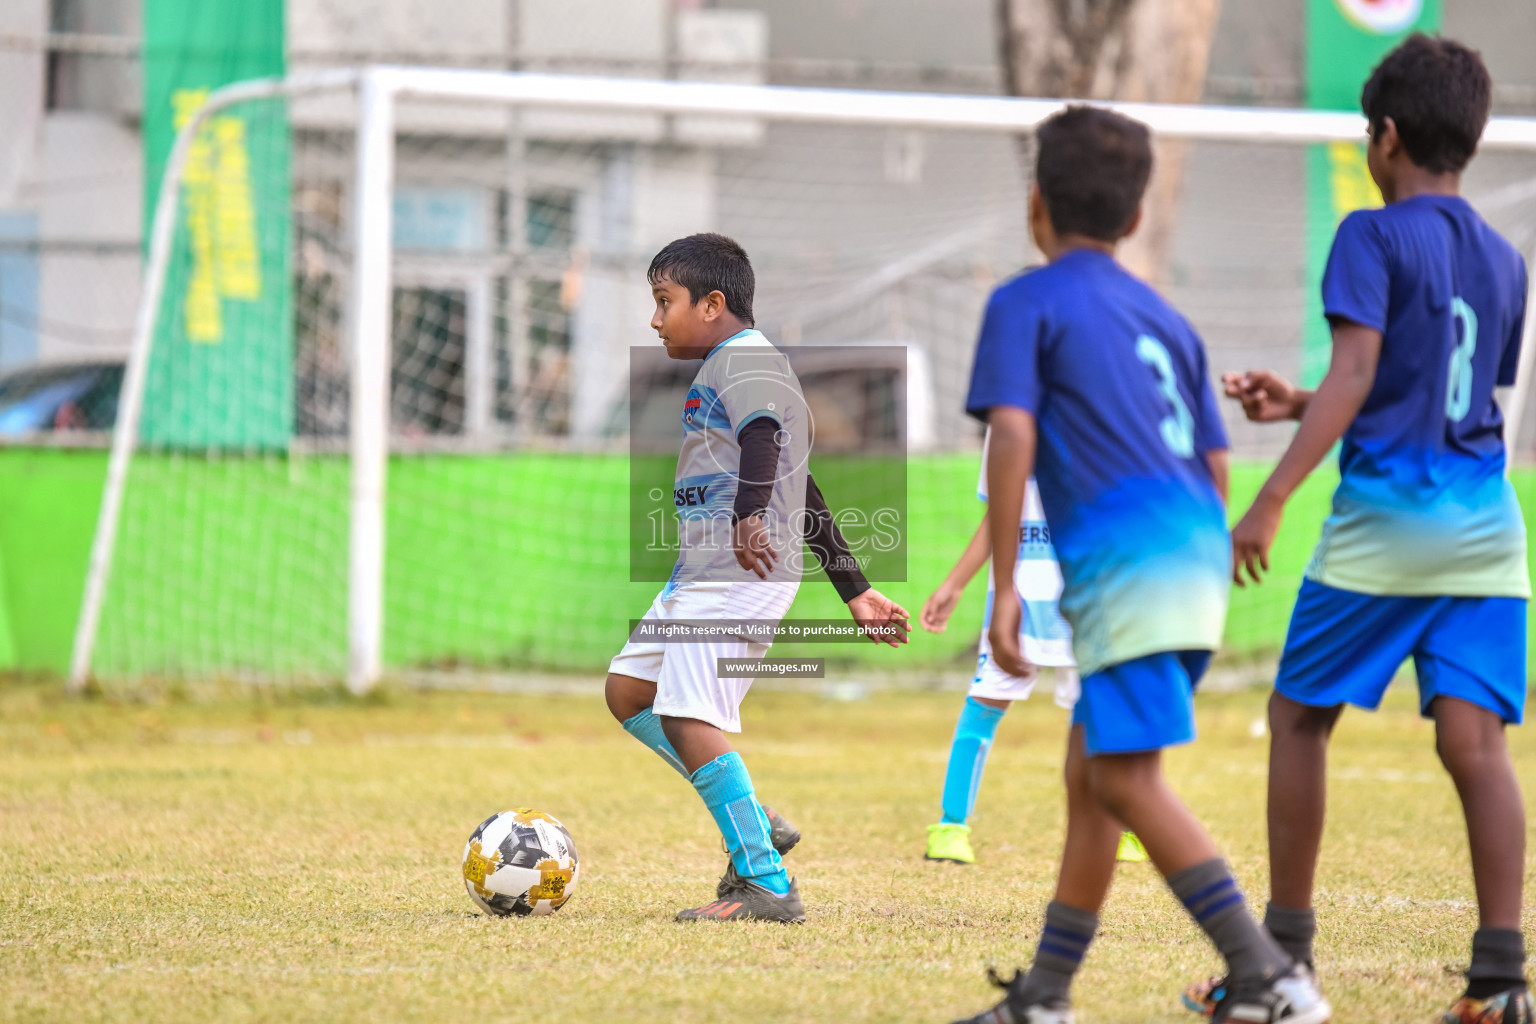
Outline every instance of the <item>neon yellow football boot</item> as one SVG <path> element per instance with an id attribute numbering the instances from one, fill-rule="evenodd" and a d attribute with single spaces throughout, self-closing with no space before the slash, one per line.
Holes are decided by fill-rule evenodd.
<path id="1" fill-rule="evenodd" d="M 1147 862 L 1149 857 L 1143 845 L 1139 839 L 1133 832 L 1126 831 L 1122 833 L 1119 844 L 1116 858 L 1118 862 L 1127 863 L 1134 863 Z"/>
<path id="2" fill-rule="evenodd" d="M 927 825 L 928 835 L 925 859 L 933 861 L 945 861 L 962 864 L 975 864 L 975 855 L 969 839 L 970 826 L 962 824 L 939 823 Z"/>

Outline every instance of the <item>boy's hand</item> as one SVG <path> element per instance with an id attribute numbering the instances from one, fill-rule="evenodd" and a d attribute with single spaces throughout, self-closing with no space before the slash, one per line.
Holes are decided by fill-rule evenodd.
<path id="1" fill-rule="evenodd" d="M 1029 676 L 1032 667 L 1023 656 L 1019 641 L 1022 611 L 1016 592 L 1010 587 L 999 591 L 994 594 L 993 614 L 989 634 L 992 661 L 1003 671 L 1014 676 Z"/>
<path id="2" fill-rule="evenodd" d="M 1273 422 L 1299 418 L 1305 407 L 1305 393 L 1271 370 L 1257 370 L 1243 373 L 1225 373 L 1221 377 L 1226 396 L 1240 401 L 1248 420 L 1256 422 Z"/>
<path id="3" fill-rule="evenodd" d="M 751 516 L 738 521 L 733 530 L 733 543 L 735 555 L 739 566 L 755 573 L 764 580 L 774 567 L 775 556 L 771 546 L 769 530 L 761 516 Z"/>
<path id="4" fill-rule="evenodd" d="M 865 635 L 877 644 L 886 643 L 894 647 L 909 643 L 907 635 L 911 630 L 910 612 L 872 588 L 849 600 L 847 606 L 854 619 L 864 627 Z"/>
<path id="5" fill-rule="evenodd" d="M 1272 498 L 1266 491 L 1262 490 L 1232 532 L 1233 564 L 1233 581 L 1240 587 L 1247 586 L 1242 573 L 1245 566 L 1254 584 L 1261 582 L 1261 570 L 1269 572 L 1268 555 L 1278 532 L 1283 512 L 1283 502 Z"/>
<path id="6" fill-rule="evenodd" d="M 963 593 L 963 588 L 946 579 L 926 601 L 920 613 L 920 626 L 931 633 L 943 633 L 947 627 L 947 623 Z"/>

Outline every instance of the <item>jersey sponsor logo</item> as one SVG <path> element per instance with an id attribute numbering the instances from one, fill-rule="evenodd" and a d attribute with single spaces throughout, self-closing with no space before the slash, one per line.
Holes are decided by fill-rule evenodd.
<path id="1" fill-rule="evenodd" d="M 690 389 L 686 398 L 684 408 L 684 423 L 692 426 L 695 416 L 702 407 L 702 396 L 697 389 Z"/>
<path id="2" fill-rule="evenodd" d="M 674 503 L 677 508 L 702 506 L 706 504 L 707 491 L 711 485 L 694 485 L 696 486 L 679 487 L 674 490 Z"/>
<path id="3" fill-rule="evenodd" d="M 1020 524 L 1019 533 L 1019 542 L 1021 546 L 1035 544 L 1047 546 L 1051 544 L 1051 539 L 1048 525 L 1043 522 L 1028 522 Z"/>
<path id="4" fill-rule="evenodd" d="M 1382 35 L 1392 35 L 1405 31 L 1418 21 L 1423 8 L 1423 0 L 1336 0 L 1339 10 L 1355 26 L 1369 32 Z"/>

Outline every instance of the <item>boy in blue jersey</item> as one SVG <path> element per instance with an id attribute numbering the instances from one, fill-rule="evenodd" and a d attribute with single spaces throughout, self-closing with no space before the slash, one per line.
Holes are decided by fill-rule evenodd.
<path id="1" fill-rule="evenodd" d="M 1292 443 L 1234 532 L 1233 579 L 1261 578 L 1286 500 L 1340 439 L 1340 484 L 1295 606 L 1270 706 L 1269 832 L 1272 893 L 1266 924 L 1297 960 L 1312 964 L 1314 875 L 1324 820 L 1327 741 L 1345 703 L 1375 709 L 1397 669 L 1411 655 L 1416 667 L 1422 714 L 1435 720 L 1438 750 L 1464 805 L 1479 913 L 1465 993 L 1443 1017 L 1446 1024 L 1530 1024 L 1534 1016 L 1525 978 L 1521 914 L 1526 815 L 1505 740 L 1505 725 L 1521 722 L 1526 692 L 1526 536 L 1521 512 L 1505 473 L 1504 426 L 1493 388 L 1514 384 L 1525 305 L 1526 273 L 1521 257 L 1457 193 L 1490 112 L 1491 82 L 1478 54 L 1452 41 L 1415 35 L 1386 57 L 1365 84 L 1361 102 L 1369 124 L 1368 168 L 1387 205 L 1350 214 L 1339 227 L 1321 287 L 1334 342 L 1330 368 L 1315 393 L 1296 388 L 1269 371 L 1227 375 L 1226 388 L 1254 421 L 1301 420 Z"/>
<path id="2" fill-rule="evenodd" d="M 799 886 L 786 874 L 781 857 L 801 839 L 798 830 L 758 802 L 750 776 L 725 734 L 740 731 L 739 708 L 752 678 L 721 675 L 720 660 L 762 659 L 772 642 L 737 622 L 777 623 L 787 612 L 799 586 L 802 543 L 814 553 L 856 620 L 869 628 L 872 641 L 906 644 L 907 612 L 871 588 L 856 564 L 807 468 L 811 433 L 805 400 L 789 361 L 753 327 L 754 273 L 742 246 L 719 234 L 698 234 L 672 242 L 658 253 L 647 272 L 656 305 L 651 323 L 673 359 L 703 361 L 684 402 L 680 424 L 683 434 L 674 487 L 680 534 L 679 561 L 643 621 L 658 630 L 665 622 L 718 623 L 718 633 L 705 641 L 669 642 L 647 636 L 631 638 L 610 664 L 605 690 L 608 707 L 623 728 L 691 782 L 720 829 L 730 858 L 713 902 L 679 912 L 677 920 L 804 922 Z"/>
<path id="3" fill-rule="evenodd" d="M 987 421 L 991 434 L 988 475 L 994 571 L 999 580 L 1011 577 L 1026 481 L 1034 471 L 1063 578 L 1061 611 L 1071 625 L 1081 682 L 1066 759 L 1068 827 L 1057 883 L 1030 971 L 1014 975 L 1004 1001 L 973 1019 L 973 1024 L 1071 1024 L 1070 983 L 1093 937 L 1113 875 L 1122 825 L 1138 834 L 1153 863 L 1226 960 L 1232 980 L 1215 1011 L 1216 1021 L 1321 1024 L 1332 1015 L 1313 982 L 1257 923 L 1209 835 L 1162 778 L 1161 750 L 1194 739 L 1192 691 L 1221 637 L 1226 612 L 1230 550 L 1224 511 L 1228 444 L 1210 385 L 1203 346 L 1189 323 L 1115 261 L 1116 243 L 1136 228 L 1153 157 L 1146 126 L 1105 110 L 1079 106 L 1056 115 L 1040 126 L 1029 226 L 1049 265 L 1000 286 L 989 302 L 976 353 L 967 411 Z M 1005 672 L 1027 672 L 1017 639 L 1022 609 L 1010 588 L 998 589 L 990 632 L 993 657 Z"/>

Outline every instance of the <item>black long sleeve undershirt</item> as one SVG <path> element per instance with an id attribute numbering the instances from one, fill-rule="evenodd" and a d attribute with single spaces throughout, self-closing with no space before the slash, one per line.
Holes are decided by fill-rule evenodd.
<path id="1" fill-rule="evenodd" d="M 769 505 L 778 472 L 778 463 L 781 447 L 778 437 L 779 427 L 777 422 L 765 416 L 749 422 L 739 433 L 737 438 L 741 449 L 736 496 L 734 501 L 732 522 L 733 526 L 742 519 L 761 514 Z"/>
<path id="2" fill-rule="evenodd" d="M 807 474 L 806 508 L 810 516 L 810 528 L 805 538 L 805 544 L 816 556 L 838 594 L 845 604 L 871 588 L 835 522 L 813 477 Z"/>
<path id="3" fill-rule="evenodd" d="M 737 490 L 733 506 L 732 524 L 763 513 L 769 505 L 777 475 L 781 445 L 778 439 L 779 424 L 764 416 L 748 424 L 737 436 L 741 451 Z M 835 522 L 813 477 L 808 474 L 806 490 L 808 530 L 803 542 L 815 556 L 842 600 L 846 603 L 871 588 Z"/>

